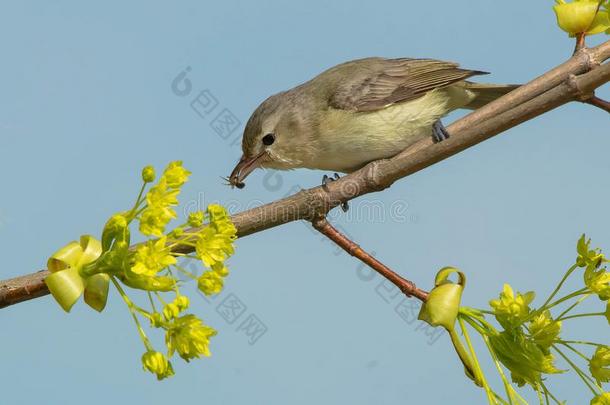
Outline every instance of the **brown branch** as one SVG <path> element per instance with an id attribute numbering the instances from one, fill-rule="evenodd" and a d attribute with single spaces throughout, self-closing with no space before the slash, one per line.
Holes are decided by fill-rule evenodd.
<path id="1" fill-rule="evenodd" d="M 601 109 L 609 113 L 610 113 L 610 102 L 595 96 L 594 96 L 584 101 L 586 102 L 585 103 L 592 105 Z"/>
<path id="2" fill-rule="evenodd" d="M 420 289 L 412 282 L 402 277 L 396 273 L 365 251 L 359 246 L 332 226 L 325 218 L 318 218 L 311 221 L 314 228 L 326 236 L 349 254 L 357 258 L 369 266 L 400 289 L 406 295 L 415 297 L 423 302 L 427 301 L 428 295 L 426 291 Z"/>
<path id="3" fill-rule="evenodd" d="M 399 179 L 421 170 L 513 127 L 570 101 L 580 101 L 585 97 L 590 97 L 595 89 L 610 81 L 610 68 L 608 64 L 600 65 L 610 57 L 610 40 L 594 48 L 580 50 L 569 60 L 523 86 L 457 121 L 448 127 L 451 137 L 447 140 L 434 145 L 431 140 L 422 140 L 393 158 L 376 161 L 357 171 L 327 185 L 324 189 L 320 187 L 304 190 L 286 198 L 236 214 L 232 218 L 238 230 L 238 235 L 242 237 L 296 220 L 311 220 L 323 215 L 341 203 L 365 194 L 383 190 Z M 36 273 L 0 282 L 0 308 L 41 296 L 49 293 L 43 281 L 48 272 L 42 271 Z M 186 252 L 189 248 L 183 247 L 181 251 Z"/>

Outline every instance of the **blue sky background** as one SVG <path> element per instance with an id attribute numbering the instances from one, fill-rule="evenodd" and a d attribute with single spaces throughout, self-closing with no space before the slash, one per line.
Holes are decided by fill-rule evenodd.
<path id="1" fill-rule="evenodd" d="M 252 110 L 268 95 L 291 87 L 340 62 L 366 56 L 431 57 L 461 62 L 462 66 L 494 72 L 485 81 L 522 83 L 569 57 L 573 44 L 555 25 L 551 1 L 488 2 L 326 1 L 289 2 L 261 1 L 212 2 L 4 2 L 0 16 L 1 84 L 0 101 L 0 171 L 3 184 L 0 201 L 0 278 L 7 278 L 44 268 L 48 256 L 59 247 L 85 233 L 99 234 L 107 216 L 130 205 L 139 187 L 139 170 L 148 163 L 161 168 L 169 161 L 181 158 L 194 173 L 181 198 L 187 209 L 218 201 L 237 211 L 279 198 L 295 189 L 319 184 L 323 172 L 302 170 L 252 175 L 245 190 L 230 190 L 218 177 L 229 173 L 241 152 L 235 142 Z M 0 385 L 3 404 L 208 403 L 212 404 L 483 403 L 484 395 L 466 380 L 446 336 L 436 339 L 416 321 L 401 318 L 396 311 L 403 301 L 353 259 L 313 233 L 305 223 L 294 223 L 240 240 L 226 289 L 213 303 L 194 295 L 192 308 L 220 332 L 212 344 L 213 357 L 188 364 L 175 360 L 176 377 L 161 383 L 141 370 L 140 356 L 143 350 L 126 308 L 113 291 L 107 308 L 101 315 L 80 304 L 68 315 L 48 296 L 0 311 Z M 426 288 L 439 267 L 456 265 L 469 275 L 464 304 L 483 308 L 507 281 L 522 291 L 533 289 L 546 296 L 575 257 L 575 241 L 585 231 L 599 247 L 609 248 L 608 219 L 608 114 L 584 105 L 572 103 L 398 182 L 389 190 L 353 201 L 351 213 L 332 212 L 334 222 L 388 265 Z M 574 404 L 586 403 L 590 395 L 571 372 L 551 379 L 558 395 Z M 581 337 L 608 341 L 608 328 L 600 321 L 575 320 L 570 329 Z M 243 124 L 225 140 L 210 125 L 225 107 Z M 209 116 L 199 117 L 189 105 L 206 88 L 219 103 Z M 216 311 L 222 300 L 236 297 L 247 309 L 231 324 Z M 252 314 L 268 329 L 253 345 L 239 325 Z M 192 93 L 179 97 L 171 91 L 172 80 L 188 65 Z M 591 299 L 591 309 L 599 310 L 602 304 Z M 608 87 L 599 94 L 610 97 Z"/>

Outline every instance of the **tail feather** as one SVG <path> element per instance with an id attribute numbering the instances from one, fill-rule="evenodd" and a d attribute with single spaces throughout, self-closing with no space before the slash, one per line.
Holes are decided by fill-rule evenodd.
<path id="1" fill-rule="evenodd" d="M 468 90 L 474 92 L 476 96 L 469 104 L 464 107 L 465 108 L 473 110 L 477 109 L 489 103 L 521 86 L 519 85 L 501 85 L 495 84 L 475 83 L 464 81 L 464 87 Z"/>

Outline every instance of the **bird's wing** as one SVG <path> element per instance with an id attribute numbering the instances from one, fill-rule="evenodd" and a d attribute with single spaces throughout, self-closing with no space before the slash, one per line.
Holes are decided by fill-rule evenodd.
<path id="1" fill-rule="evenodd" d="M 374 64 L 367 64 L 365 68 L 356 68 L 353 75 L 347 75 L 341 82 L 329 101 L 330 106 L 339 109 L 355 111 L 372 111 L 384 108 L 395 103 L 417 99 L 433 89 L 441 88 L 466 79 L 474 75 L 487 74 L 486 72 L 462 69 L 455 63 L 428 59 L 413 59 L 401 58 L 399 59 L 380 59 Z"/>

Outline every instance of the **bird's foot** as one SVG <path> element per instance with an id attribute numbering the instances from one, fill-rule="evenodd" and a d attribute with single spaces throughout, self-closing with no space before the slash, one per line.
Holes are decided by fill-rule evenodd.
<path id="1" fill-rule="evenodd" d="M 322 182 L 322 187 L 327 193 L 328 191 L 327 184 L 334 181 L 338 180 L 340 177 L 337 173 L 334 173 L 333 177 L 331 177 L 325 174 L 323 177 Z M 349 209 L 349 205 L 347 201 L 340 203 L 340 206 L 343 211 L 343 212 L 347 212 Z"/>
<path id="2" fill-rule="evenodd" d="M 436 143 L 440 142 L 449 138 L 450 136 L 448 132 L 442 123 L 441 120 L 437 120 L 433 125 L 432 128 L 432 136 L 435 143 Z"/>

